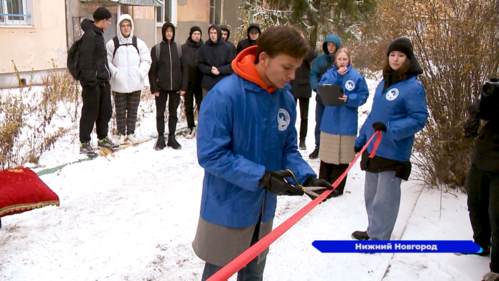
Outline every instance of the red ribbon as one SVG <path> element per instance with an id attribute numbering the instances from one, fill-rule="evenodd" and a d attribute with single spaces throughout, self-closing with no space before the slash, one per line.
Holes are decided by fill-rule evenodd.
<path id="1" fill-rule="evenodd" d="M 226 280 L 245 266 L 266 249 L 281 236 L 315 207 L 323 201 L 331 192 L 337 188 L 337 187 L 346 176 L 348 172 L 362 154 L 373 139 L 377 136 L 373 149 L 369 157 L 373 158 L 381 140 L 382 134 L 378 131 L 376 131 L 362 149 L 356 156 L 352 162 L 342 175 L 332 184 L 333 188 L 332 190 L 327 190 L 315 199 L 309 203 L 260 240 L 238 256 L 216 273 L 206 280 L 211 281 Z"/>

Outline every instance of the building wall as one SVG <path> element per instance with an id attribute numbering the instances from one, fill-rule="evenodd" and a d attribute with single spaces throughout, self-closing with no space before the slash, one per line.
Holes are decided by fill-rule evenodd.
<path id="1" fill-rule="evenodd" d="M 12 59 L 20 72 L 31 72 L 32 69 L 37 70 L 46 70 L 52 68 L 52 58 L 56 65 L 61 67 L 65 67 L 67 46 L 66 41 L 66 29 L 65 10 L 65 2 L 58 0 L 33 0 L 33 26 L 19 27 L 11 27 L 1 26 L 0 29 L 0 62 L 0 87 L 5 87 L 13 82 L 17 86 L 17 80 L 11 82 L 13 72 Z M 29 81 L 30 75 L 25 75 L 28 77 L 23 77 Z M 61 16 L 52 16 L 54 15 L 63 15 Z"/>
<path id="2" fill-rule="evenodd" d="M 243 0 L 225 0 L 224 2 L 223 19 L 228 26 L 230 26 L 231 30 L 231 37 L 228 39 L 233 42 L 237 42 L 242 39 L 245 39 L 243 38 L 236 38 L 236 30 L 242 23 L 239 19 L 238 21 L 238 16 L 239 6 L 243 4 Z"/>

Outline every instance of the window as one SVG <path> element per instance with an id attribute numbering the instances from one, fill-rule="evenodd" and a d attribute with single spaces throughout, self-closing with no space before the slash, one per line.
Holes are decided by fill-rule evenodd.
<path id="1" fill-rule="evenodd" d="M 156 22 L 162 24 L 165 22 L 170 22 L 171 20 L 171 9 L 172 3 L 171 5 L 171 0 L 163 0 L 162 3 L 163 3 L 162 6 L 156 7 Z"/>
<path id="2" fill-rule="evenodd" d="M 32 0 L 0 0 L 0 25 L 25 25 L 30 23 L 31 16 L 28 12 L 28 7 L 27 2 Z"/>
<path id="3" fill-rule="evenodd" d="M 220 24 L 221 22 L 222 2 L 222 0 L 210 0 L 210 23 L 215 24 Z"/>

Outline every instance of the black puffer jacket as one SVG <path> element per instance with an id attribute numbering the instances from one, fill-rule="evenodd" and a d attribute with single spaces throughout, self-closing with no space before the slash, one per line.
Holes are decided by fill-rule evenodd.
<path id="1" fill-rule="evenodd" d="M 311 93 L 310 78 L 309 76 L 311 67 L 314 60 L 317 56 L 317 52 L 313 49 L 309 47 L 307 54 L 303 60 L 302 65 L 296 70 L 295 75 L 295 79 L 291 82 L 292 87 L 291 92 L 295 99 L 304 98 L 311 98 Z"/>
<path id="2" fill-rule="evenodd" d="M 201 87 L 209 90 L 218 82 L 227 76 L 233 73 L 231 63 L 234 58 L 234 55 L 222 37 L 220 27 L 216 25 L 212 25 L 211 27 L 215 27 L 218 34 L 218 38 L 216 43 L 210 40 L 207 40 L 200 50 L 198 61 L 198 68 L 203 74 Z M 214 75 L 211 71 L 213 65 L 218 69 L 220 73 L 219 75 Z"/>
<path id="3" fill-rule="evenodd" d="M 227 36 L 226 42 L 229 47 L 229 48 L 233 53 L 234 58 L 237 54 L 236 47 L 233 42 L 229 41 L 230 37 L 230 31 L 227 25 L 222 25 L 221 24 L 220 29 L 223 30 L 227 31 L 228 35 Z"/>
<path id="4" fill-rule="evenodd" d="M 499 171 L 499 92 L 499 88 L 496 88 L 491 96 L 485 97 L 483 95 L 480 101 L 479 118 L 483 120 L 488 120 L 487 124 L 479 131 L 477 140 L 475 144 L 472 163 L 478 169 L 482 171 L 498 173 Z"/>
<path id="5" fill-rule="evenodd" d="M 103 83 L 110 80 L 111 75 L 108 67 L 107 56 L 107 49 L 106 49 L 102 30 L 95 26 L 93 21 L 86 19 L 82 21 L 81 26 L 85 32 L 81 39 L 81 45 L 79 49 L 80 54 L 79 63 L 81 74 L 81 82 L 82 86 L 88 85 L 89 86 L 94 87 L 99 83 Z"/>
<path id="6" fill-rule="evenodd" d="M 194 41 L 189 37 L 184 45 L 182 45 L 182 55 L 186 61 L 188 68 L 188 88 L 193 89 L 201 87 L 201 83 L 202 75 L 198 68 L 198 60 L 199 52 L 203 44 L 202 38 L 199 43 Z"/>
<path id="7" fill-rule="evenodd" d="M 149 78 L 152 95 L 160 90 L 169 91 L 187 91 L 188 68 L 184 54 L 182 54 L 182 58 L 179 58 L 178 54 L 177 45 L 174 41 L 175 37 L 175 29 L 172 23 L 165 23 L 162 28 L 163 40 L 160 44 L 160 56 L 159 63 L 156 57 L 156 49 L 158 45 L 154 46 L 151 51 L 152 63 L 149 73 Z M 168 27 L 172 27 L 173 31 L 173 36 L 171 41 L 168 41 L 165 35 L 165 32 Z"/>
<path id="8" fill-rule="evenodd" d="M 247 39 L 242 40 L 238 42 L 237 49 L 237 54 L 238 54 L 243 50 L 251 46 L 256 45 L 257 40 L 251 40 L 249 33 L 250 29 L 252 28 L 256 28 L 261 36 L 261 31 L 260 26 L 259 24 L 253 23 L 252 25 L 251 23 L 247 30 Z"/>

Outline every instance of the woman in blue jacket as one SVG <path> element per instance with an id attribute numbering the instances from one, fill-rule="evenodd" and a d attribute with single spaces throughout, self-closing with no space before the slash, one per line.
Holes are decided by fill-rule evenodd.
<path id="1" fill-rule="evenodd" d="M 402 179 L 407 180 L 411 171 L 410 158 L 415 134 L 424 127 L 428 116 L 424 87 L 417 79 L 417 75 L 422 74 L 422 69 L 413 53 L 413 47 L 410 40 L 404 36 L 392 42 L 388 49 L 387 60 L 383 69 L 383 79 L 376 89 L 371 112 L 362 127 L 355 144 L 355 152 L 358 153 L 375 131 L 380 131 L 382 139 L 373 159 L 368 157 L 373 148 L 373 143 L 370 144 L 362 156 L 361 168 L 366 171 L 365 190 L 365 201 L 368 218 L 368 224 L 367 231 L 355 231 L 351 237 L 360 240 L 389 240 L 398 215 L 401 193 L 400 187 Z"/>
<path id="2" fill-rule="evenodd" d="M 337 51 L 333 67 L 328 70 L 321 78 L 319 85 L 330 84 L 340 86 L 344 94 L 340 99 L 346 102 L 342 105 L 330 106 L 326 106 L 322 118 L 320 129 L 321 133 L 320 137 L 321 143 L 319 154 L 321 161 L 320 165 L 319 178 L 332 183 L 341 176 L 355 156 L 352 146 L 354 145 L 358 127 L 358 107 L 365 103 L 369 94 L 367 85 L 364 77 L 352 67 L 350 50 L 346 48 L 342 48 Z M 346 177 L 329 197 L 335 197 L 343 194 L 347 178 Z"/>

